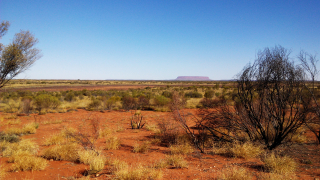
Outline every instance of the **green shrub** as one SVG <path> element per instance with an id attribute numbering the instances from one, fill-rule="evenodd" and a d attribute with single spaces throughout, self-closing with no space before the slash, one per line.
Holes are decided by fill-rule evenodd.
<path id="1" fill-rule="evenodd" d="M 193 91 L 194 92 L 189 92 L 185 93 L 185 97 L 188 98 L 202 98 L 203 96 L 201 93 Z"/>
<path id="2" fill-rule="evenodd" d="M 101 100 L 94 98 L 93 97 L 90 104 L 88 104 L 87 108 L 90 110 L 98 110 L 101 105 Z"/>
<path id="3" fill-rule="evenodd" d="M 65 101 L 69 101 L 70 102 L 75 100 L 75 95 L 73 91 L 71 91 L 67 93 L 64 99 Z"/>
<path id="4" fill-rule="evenodd" d="M 171 100 L 172 96 L 172 92 L 166 91 L 165 90 L 162 94 L 162 96 L 167 97 L 165 98 L 170 98 Z"/>
<path id="5" fill-rule="evenodd" d="M 137 105 L 137 103 L 135 99 L 131 96 L 126 95 L 126 97 L 125 95 L 122 99 L 122 108 L 126 110 L 135 109 Z"/>
<path id="6" fill-rule="evenodd" d="M 61 103 L 58 99 L 57 97 L 47 94 L 41 94 L 35 97 L 35 102 L 34 102 L 36 106 L 38 111 L 41 111 L 42 109 L 57 108 Z"/>
<path id="7" fill-rule="evenodd" d="M 205 98 L 213 98 L 213 97 L 215 93 L 214 91 L 210 90 L 208 91 L 206 91 L 204 95 Z"/>
<path id="8" fill-rule="evenodd" d="M 154 104 L 157 106 L 164 106 L 168 104 L 171 100 L 170 99 L 165 97 L 161 95 L 162 96 L 156 96 L 154 99 Z"/>

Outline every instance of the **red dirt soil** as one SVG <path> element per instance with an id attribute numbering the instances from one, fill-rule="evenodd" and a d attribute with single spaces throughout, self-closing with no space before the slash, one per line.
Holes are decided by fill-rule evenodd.
<path id="1" fill-rule="evenodd" d="M 136 142 L 142 142 L 151 138 L 154 133 L 145 129 L 139 130 L 134 130 L 130 129 L 130 122 L 131 112 L 116 111 L 104 112 L 96 112 L 79 109 L 80 110 L 64 113 L 51 113 L 43 115 L 18 116 L 22 123 L 18 125 L 8 125 L 0 126 L 0 131 L 10 127 L 22 127 L 24 124 L 36 121 L 40 124 L 35 134 L 22 136 L 23 139 L 31 139 L 37 143 L 40 147 L 40 152 L 47 147 L 42 145 L 45 139 L 55 133 L 59 132 L 65 127 L 70 127 L 77 128 L 82 122 L 82 120 L 92 116 L 101 120 L 101 128 L 108 127 L 114 129 L 121 126 L 125 129 L 114 134 L 121 139 L 121 146 L 119 150 L 102 150 L 102 154 L 111 159 L 118 159 L 126 162 L 133 167 L 140 165 L 150 166 L 156 161 L 163 158 L 170 152 L 168 147 L 157 145 L 152 145 L 150 151 L 146 153 L 133 153 L 133 147 Z M 256 177 L 263 173 L 263 163 L 258 159 L 252 159 L 246 160 L 238 158 L 231 158 L 218 155 L 202 154 L 195 152 L 185 157 L 188 162 L 188 168 L 176 169 L 163 169 L 163 179 L 216 179 L 220 172 L 225 168 L 232 165 L 244 167 L 252 172 Z M 90 167 L 83 164 L 79 164 L 67 161 L 52 161 L 48 160 L 49 164 L 43 171 L 9 172 L 5 179 L 13 179 L 17 180 L 24 179 L 32 179 L 36 180 L 49 179 L 70 179 L 82 177 L 83 172 Z M 285 151 L 289 153 L 291 157 L 294 157 L 299 164 L 299 168 L 296 173 L 299 179 L 312 179 L 319 178 L 320 174 L 320 155 L 319 146 L 313 143 L 303 145 L 285 146 L 279 148 L 279 151 Z M 141 113 L 148 124 L 156 124 L 157 119 L 168 118 L 171 114 L 167 112 L 142 111 Z M 110 168 L 107 164 L 95 179 L 111 179 L 115 177 L 110 170 Z M 0 157 L 0 161 L 6 168 L 10 168 L 13 164 L 7 162 L 7 158 Z M 101 149 L 106 145 L 104 139 L 99 139 L 96 146 Z M 48 121 L 54 121 L 56 120 L 62 120 L 63 122 L 59 124 L 41 124 L 41 122 Z M 306 158 L 312 160 L 313 164 L 304 164 L 299 162 Z M 192 109 L 187 111 L 196 115 L 196 110 Z M 6 113 L 0 113 L 0 116 L 6 116 Z"/>

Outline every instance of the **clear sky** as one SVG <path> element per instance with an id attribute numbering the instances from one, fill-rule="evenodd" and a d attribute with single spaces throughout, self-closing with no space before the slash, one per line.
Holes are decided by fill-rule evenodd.
<path id="1" fill-rule="evenodd" d="M 273 0 L 206 0 L 182 0 L 148 0 L 144 1 L 136 0 L 125 1 L 120 0 L 0 0 L 0 19 L 10 21 L 11 25 L 9 31 L 0 41 L 4 44 L 8 44 L 15 34 L 21 30 L 29 30 L 40 40 L 36 47 L 42 50 L 43 56 L 28 70 L 17 78 L 34 79 L 143 79 L 163 80 L 174 79 L 178 76 L 207 76 L 211 79 L 216 80 L 232 79 L 247 64 L 254 61 L 258 50 L 279 45 L 292 50 L 292 59 L 303 49 L 311 54 L 320 53 L 320 1 L 298 0 L 279 1 Z"/>

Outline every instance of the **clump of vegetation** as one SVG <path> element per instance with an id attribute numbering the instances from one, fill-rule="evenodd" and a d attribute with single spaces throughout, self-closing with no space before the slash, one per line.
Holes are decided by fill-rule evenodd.
<path id="1" fill-rule="evenodd" d="M 193 91 L 185 93 L 185 97 L 188 98 L 201 98 L 204 96 L 200 93 L 195 91 Z"/>
<path id="2" fill-rule="evenodd" d="M 14 164 L 15 163 L 12 167 L 12 170 L 15 171 L 25 171 L 29 170 L 33 171 L 38 170 L 44 170 L 46 167 L 48 163 L 46 160 L 40 157 L 38 157 L 27 155 L 23 155 L 21 156 L 16 156 L 14 160 Z"/>
<path id="3" fill-rule="evenodd" d="M 188 165 L 183 156 L 179 155 L 169 155 L 168 157 L 167 155 L 165 161 L 168 166 L 172 166 L 174 168 L 184 168 L 188 167 Z"/>
<path id="4" fill-rule="evenodd" d="M 146 141 L 141 144 L 135 144 L 134 147 L 133 152 L 138 153 L 143 153 L 148 152 L 149 148 L 150 150 L 150 144 L 152 144 L 148 141 Z"/>
<path id="5" fill-rule="evenodd" d="M 169 147 L 171 154 L 182 154 L 184 155 L 192 153 L 194 150 L 193 146 L 190 143 L 186 142 L 185 143 L 173 145 L 170 145 Z"/>
<path id="6" fill-rule="evenodd" d="M 34 100 L 34 103 L 36 107 L 40 114 L 40 112 L 44 109 L 52 109 L 50 108 L 54 109 L 58 107 L 61 103 L 58 99 L 57 97 L 47 94 L 41 94 L 37 96 L 36 96 Z"/>
<path id="7" fill-rule="evenodd" d="M 6 177 L 8 173 L 5 171 L 7 171 L 6 167 L 5 169 L 1 163 L 0 168 L 0 179 L 2 179 Z"/>
<path id="8" fill-rule="evenodd" d="M 161 179 L 163 175 L 161 171 L 156 169 L 143 167 L 144 166 L 139 165 L 138 167 L 134 168 L 125 168 L 115 172 L 117 179 L 124 180 L 136 180 L 153 179 Z"/>
<path id="9" fill-rule="evenodd" d="M 79 161 L 85 164 L 86 164 L 90 165 L 90 169 L 88 170 L 88 174 L 94 174 L 100 171 L 104 168 L 106 160 L 106 158 L 99 152 L 92 150 L 80 150 L 82 151 L 78 151 L 79 159 Z"/>
<path id="10" fill-rule="evenodd" d="M 113 136 L 111 137 L 106 138 L 106 149 L 109 150 L 115 150 L 119 149 L 120 145 L 120 141 L 117 137 Z"/>
<path id="11" fill-rule="evenodd" d="M 4 141 L 12 143 L 17 142 L 21 141 L 20 140 L 19 136 L 18 136 L 15 134 L 8 134 L 1 132 L 0 133 L 0 142 Z"/>
<path id="12" fill-rule="evenodd" d="M 263 149 L 259 146 L 253 144 L 249 142 L 244 142 L 246 143 L 241 144 L 238 142 L 237 142 L 232 145 L 229 150 L 232 156 L 237 157 L 243 158 L 245 159 L 254 158 L 258 156 L 262 153 L 263 153 Z"/>
<path id="13" fill-rule="evenodd" d="M 225 169 L 221 172 L 219 178 L 223 179 L 224 180 L 245 180 L 252 179 L 253 175 L 244 168 L 232 166 Z"/>
<path id="14" fill-rule="evenodd" d="M 10 128 L 5 130 L 5 133 L 9 135 L 15 135 L 13 134 L 17 135 L 32 134 L 36 133 L 36 129 L 40 126 L 39 125 L 38 123 L 31 123 L 24 125 L 23 128 Z"/>
<path id="15" fill-rule="evenodd" d="M 47 159 L 62 160 L 70 161 L 75 162 L 79 160 L 79 158 L 78 151 L 80 147 L 78 144 L 74 143 L 67 143 L 69 144 L 61 145 L 57 145 L 46 149 L 42 152 L 42 156 Z"/>
<path id="16" fill-rule="evenodd" d="M 297 163 L 291 158 L 287 156 L 282 156 L 284 157 L 276 156 L 273 152 L 263 159 L 266 169 L 270 172 L 280 174 L 285 174 L 294 173 L 297 167 Z"/>
<path id="17" fill-rule="evenodd" d="M 8 157 L 13 156 L 16 154 L 23 153 L 21 152 L 26 153 L 31 155 L 35 155 L 37 153 L 38 149 L 38 145 L 34 142 L 28 139 L 24 140 L 19 141 L 21 142 L 13 143 L 8 143 L 4 144 L 7 145 L 3 147 L 4 150 L 2 154 L 4 157 Z"/>

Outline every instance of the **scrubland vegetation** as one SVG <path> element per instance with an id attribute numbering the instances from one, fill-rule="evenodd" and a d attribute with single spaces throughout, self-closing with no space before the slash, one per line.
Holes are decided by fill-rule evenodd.
<path id="1" fill-rule="evenodd" d="M 214 179 L 272 179 L 276 178 L 287 179 L 298 179 L 298 168 L 307 161 L 298 160 L 291 154 L 281 153 L 278 149 L 286 150 L 287 146 L 315 143 L 306 133 L 310 131 L 307 124 L 303 125 L 286 137 L 283 141 L 284 145 L 271 151 L 267 149 L 262 138 L 250 138 L 246 132 L 239 129 L 235 131 L 228 126 L 221 126 L 218 121 L 213 121 L 218 125 L 212 133 L 213 127 L 206 128 L 208 119 L 213 111 L 217 112 L 227 104 L 231 107 L 237 103 L 236 94 L 236 86 L 234 82 L 217 82 L 209 86 L 189 86 L 174 87 L 170 86 L 123 90 L 90 90 L 46 91 L 13 91 L 1 93 L 1 123 L 0 146 L 2 158 L 7 158 L 5 168 L 1 168 L 0 178 L 10 177 L 10 173 L 22 171 L 46 171 L 53 161 L 67 161 L 77 164 L 83 164 L 87 166 L 78 176 L 92 176 L 99 178 L 100 174 L 106 173 L 110 179 L 170 179 L 165 170 L 166 169 L 174 172 L 180 169 L 187 174 L 188 169 L 197 169 L 198 165 L 203 166 L 207 160 L 202 158 L 228 159 L 232 161 L 251 162 L 258 163 L 260 168 L 257 173 L 251 173 L 257 169 L 231 163 L 227 161 L 220 165 L 218 169 L 208 169 L 205 176 Z M 108 152 L 118 152 L 126 153 L 126 141 L 123 135 L 129 128 L 131 133 L 137 134 L 137 139 L 133 139 L 128 153 L 139 155 L 148 155 L 156 152 L 157 147 L 163 149 L 162 156 L 152 162 L 145 163 L 146 158 L 140 162 L 132 162 L 125 159 L 119 160 L 116 156 L 112 157 Z M 58 114 L 78 113 L 76 111 L 85 111 L 92 114 L 100 113 L 102 116 L 89 115 L 78 120 L 76 126 L 66 120 L 60 118 L 40 120 L 42 116 Z M 43 127 L 60 126 L 60 130 L 49 134 L 38 144 L 27 136 L 38 134 L 37 129 Z M 102 117 L 112 112 L 126 113 L 128 118 L 113 120 L 114 125 L 110 127 L 110 120 L 106 120 Z M 166 113 L 166 116 L 151 115 L 145 116 L 146 112 Z M 145 137 L 138 134 L 147 133 L 151 135 Z M 191 162 L 190 158 L 197 158 Z M 212 162 L 211 166 L 218 166 Z M 310 165 L 315 162 L 308 161 Z"/>
<path id="2" fill-rule="evenodd" d="M 79 86 L 83 84 L 92 85 L 137 85 L 131 89 L 43 91 L 3 90 L 0 94 L 0 145 L 1 161 L 0 178 L 17 178 L 16 174 L 22 171 L 32 171 L 38 180 L 42 171 L 53 179 L 59 179 L 51 171 L 68 174 L 59 168 L 66 165 L 72 173 L 66 179 L 86 178 L 111 179 L 276 179 L 313 179 L 320 175 L 319 124 L 319 83 L 315 81 L 304 81 L 305 72 L 286 59 L 286 51 L 281 47 L 262 51 L 255 63 L 244 68 L 235 82 L 228 81 L 222 82 L 212 81 L 208 82 L 132 81 L 30 81 L 18 80 L 10 81 L 10 88 L 16 87 L 53 84 L 70 85 Z M 273 56 L 278 53 L 282 58 L 264 58 Z"/>

